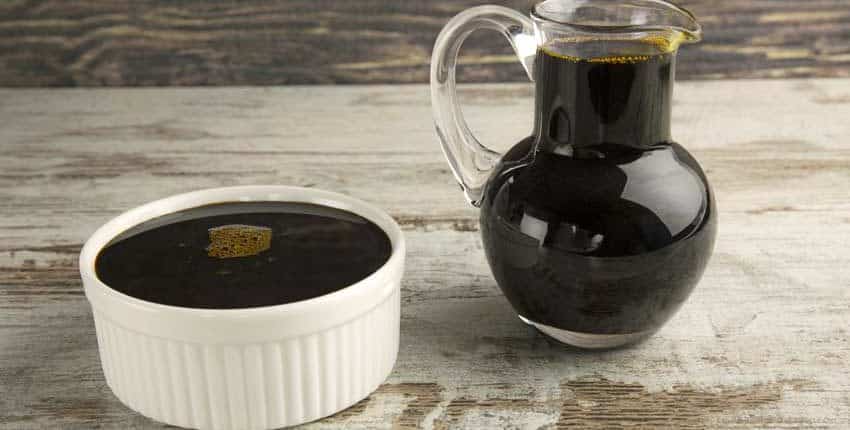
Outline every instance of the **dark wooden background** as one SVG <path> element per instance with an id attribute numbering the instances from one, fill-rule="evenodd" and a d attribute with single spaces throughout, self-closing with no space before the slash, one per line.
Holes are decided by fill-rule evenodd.
<path id="1" fill-rule="evenodd" d="M 431 46 L 437 34 L 449 17 L 468 7 L 488 1 L 306 0 L 251 1 L 213 0 L 191 1 L 177 0 L 1 0 L 0 5 L 0 86 L 266 85 L 291 84 L 426 83 Z M 693 0 L 680 2 L 698 15 L 705 29 L 704 43 L 683 47 L 677 75 L 684 79 L 807 77 L 850 77 L 850 0 Z M 499 35 L 485 32 L 474 36 L 463 55 L 462 80 L 472 82 L 523 80 L 522 70 Z M 523 0 L 489 1 L 528 11 L 533 1 Z"/>

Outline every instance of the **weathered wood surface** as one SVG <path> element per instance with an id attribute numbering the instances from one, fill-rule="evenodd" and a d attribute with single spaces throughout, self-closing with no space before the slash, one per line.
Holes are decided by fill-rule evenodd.
<path id="1" fill-rule="evenodd" d="M 0 86 L 235 85 L 356 83 L 426 83 L 430 50 L 439 30 L 451 16 L 468 7 L 484 3 L 502 4 L 521 10 L 529 10 L 534 0 L 444 0 L 428 1 L 368 0 L 204 1 L 178 2 L 165 0 L 119 1 L 81 0 L 7 0 L 0 3 Z M 705 42 L 684 48 L 677 75 L 682 78 L 850 77 L 850 2 L 846 0 L 688 0 L 680 2 L 697 13 L 705 29 Z M 467 66 L 460 79 L 480 82 L 525 81 L 524 73 L 501 36 L 486 32 L 473 37 L 462 55 Z"/>
<path id="2" fill-rule="evenodd" d="M 553 345 L 524 326 L 514 315 L 490 275 L 480 244 L 475 211 L 464 202 L 435 143 L 426 86 L 236 89 L 0 90 L 0 345 L 0 429 L 157 427 L 154 423 L 123 407 L 105 385 L 99 363 L 92 319 L 78 279 L 76 260 L 82 241 L 98 226 L 123 210 L 157 198 L 199 188 L 240 184 L 294 184 L 342 191 L 383 206 L 401 222 L 409 242 L 409 259 L 403 287 L 401 351 L 393 375 L 375 394 L 348 411 L 314 424 L 314 428 L 464 427 L 515 428 L 666 426 L 673 427 L 848 428 L 850 424 L 850 101 L 850 80 L 772 80 L 680 83 L 675 96 L 675 136 L 700 159 L 714 185 L 721 214 L 717 250 L 700 285 L 678 315 L 657 335 L 634 348 L 605 352 L 581 352 Z M 531 88 L 516 84 L 469 87 L 462 93 L 470 121 L 484 141 L 503 148 L 530 130 Z"/>

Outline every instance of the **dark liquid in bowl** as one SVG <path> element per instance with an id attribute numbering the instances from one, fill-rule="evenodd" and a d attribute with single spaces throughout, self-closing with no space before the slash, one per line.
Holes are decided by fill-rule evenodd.
<path id="1" fill-rule="evenodd" d="M 337 291 L 365 278 L 378 269 L 389 259 L 392 249 L 391 242 L 384 231 L 368 220 L 351 212 L 319 205 L 285 202 L 233 202 L 197 207 L 153 219 L 132 228 L 118 236 L 100 252 L 95 262 L 97 276 L 108 286 L 124 294 L 151 302 L 182 307 L 226 309 L 275 305 L 305 300 Z"/>

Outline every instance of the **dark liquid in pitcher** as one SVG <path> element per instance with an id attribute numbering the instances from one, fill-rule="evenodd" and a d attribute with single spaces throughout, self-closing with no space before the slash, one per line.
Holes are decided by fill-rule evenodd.
<path id="1" fill-rule="evenodd" d="M 195 308 L 243 308 L 283 304 L 312 298 L 337 291 L 365 278 L 378 269 L 389 259 L 392 249 L 389 238 L 377 225 L 360 216 L 343 210 L 311 204 L 284 202 L 236 202 L 203 206 L 166 215 L 135 226 L 115 239 L 101 251 L 96 260 L 97 277 L 111 288 L 133 297 L 161 304 Z"/>
<path id="2" fill-rule="evenodd" d="M 536 60 L 536 116 L 534 133 L 507 152 L 488 183 L 481 206 L 481 225 L 485 250 L 497 282 L 520 315 L 534 322 L 574 332 L 597 334 L 626 334 L 653 331 L 666 321 L 686 299 L 703 272 L 713 245 L 716 221 L 713 197 L 701 168 L 684 148 L 670 140 L 670 115 L 673 55 L 651 41 L 623 43 L 623 55 L 616 54 L 618 41 L 565 42 L 539 50 Z M 603 58 L 593 53 L 608 52 Z"/>
<path id="3" fill-rule="evenodd" d="M 616 144 L 631 147 L 642 148 L 669 142 L 669 136 L 674 54 L 663 52 L 663 46 L 653 43 L 624 42 L 614 41 L 556 42 L 539 51 L 536 60 L 536 80 L 538 84 L 536 95 L 537 126 L 543 144 L 540 149 L 566 152 L 570 147 L 573 151 L 601 144 Z M 625 53 L 599 57 L 603 52 L 610 53 L 620 50 Z M 589 156 L 597 156 L 598 152 L 590 152 Z M 584 154 L 573 154 L 580 157 Z"/>

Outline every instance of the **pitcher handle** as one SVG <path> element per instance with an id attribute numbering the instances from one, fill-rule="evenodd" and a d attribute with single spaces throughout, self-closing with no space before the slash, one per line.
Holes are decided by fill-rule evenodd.
<path id="1" fill-rule="evenodd" d="M 475 206 L 480 206 L 484 186 L 491 171 L 499 161 L 501 154 L 482 145 L 470 131 L 458 104 L 455 85 L 455 72 L 459 49 L 469 34 L 478 29 L 496 30 L 504 35 L 510 43 L 529 77 L 533 82 L 533 64 L 537 48 L 531 19 L 514 10 L 499 6 L 488 5 L 467 9 L 450 20 L 438 35 L 432 54 L 430 80 L 432 107 L 435 124 L 443 152 L 457 180 L 460 184 L 468 200 Z"/>

